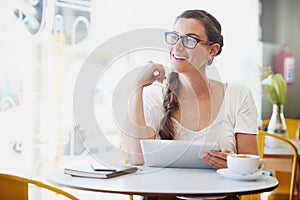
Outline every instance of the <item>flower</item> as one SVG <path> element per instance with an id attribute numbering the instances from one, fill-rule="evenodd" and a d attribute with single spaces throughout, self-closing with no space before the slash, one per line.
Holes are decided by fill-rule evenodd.
<path id="1" fill-rule="evenodd" d="M 270 101 L 270 103 L 278 105 L 283 105 L 285 101 L 287 86 L 286 82 L 283 77 L 280 73 L 274 74 L 272 71 L 271 67 L 268 67 L 264 69 L 261 72 L 262 89 L 264 90 L 263 97 Z"/>

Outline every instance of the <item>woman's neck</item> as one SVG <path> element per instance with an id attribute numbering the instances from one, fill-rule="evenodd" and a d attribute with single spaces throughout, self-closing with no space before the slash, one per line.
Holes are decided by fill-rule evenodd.
<path id="1" fill-rule="evenodd" d="M 179 79 L 180 83 L 179 87 L 179 96 L 182 98 L 192 98 L 190 97 L 204 98 L 208 96 L 209 96 L 210 82 L 207 78 L 207 77 L 202 74 L 199 73 L 195 73 L 195 74 L 188 76 L 183 75 L 179 75 Z"/>

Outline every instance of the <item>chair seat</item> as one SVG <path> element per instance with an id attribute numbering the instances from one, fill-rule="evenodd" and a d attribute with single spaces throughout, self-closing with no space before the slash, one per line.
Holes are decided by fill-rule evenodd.
<path id="1" fill-rule="evenodd" d="M 289 172 L 279 171 L 275 171 L 274 174 L 276 178 L 280 181 L 280 183 L 276 189 L 269 195 L 268 200 L 283 200 L 288 199 L 290 186 L 291 173 Z M 294 195 L 294 199 L 297 199 L 298 194 L 297 187 L 295 187 Z"/>
<path id="2" fill-rule="evenodd" d="M 271 194 L 268 196 L 268 200 L 287 200 L 288 198 L 288 194 L 284 195 L 286 194 Z M 298 197 L 295 195 L 294 195 L 293 199 L 297 200 Z"/>

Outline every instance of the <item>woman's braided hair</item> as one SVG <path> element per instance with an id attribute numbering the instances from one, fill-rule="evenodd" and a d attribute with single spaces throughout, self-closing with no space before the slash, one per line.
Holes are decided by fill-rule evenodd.
<path id="1" fill-rule="evenodd" d="M 177 97 L 178 95 L 179 88 L 179 84 L 178 73 L 175 72 L 171 72 L 168 77 L 167 90 L 164 96 L 163 105 L 165 115 L 164 116 L 161 121 L 159 134 L 162 140 L 163 139 L 167 139 L 172 140 L 174 137 L 175 132 L 175 128 L 173 124 L 172 117 L 175 111 L 179 109 L 179 102 Z"/>

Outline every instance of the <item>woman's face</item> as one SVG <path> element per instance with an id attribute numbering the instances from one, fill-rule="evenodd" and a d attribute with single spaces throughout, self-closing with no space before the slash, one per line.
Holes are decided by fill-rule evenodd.
<path id="1" fill-rule="evenodd" d="M 183 46 L 181 38 L 172 48 L 170 53 L 172 66 L 172 69 L 177 72 L 182 73 L 191 72 L 195 69 L 199 70 L 204 69 L 204 66 L 206 66 L 207 62 L 211 58 L 209 54 L 210 52 L 210 46 L 198 43 L 194 49 L 189 49 Z M 181 18 L 175 23 L 173 31 L 182 36 L 185 35 L 189 35 L 198 38 L 202 40 L 208 40 L 204 27 L 199 20 L 188 18 L 190 19 Z"/>

